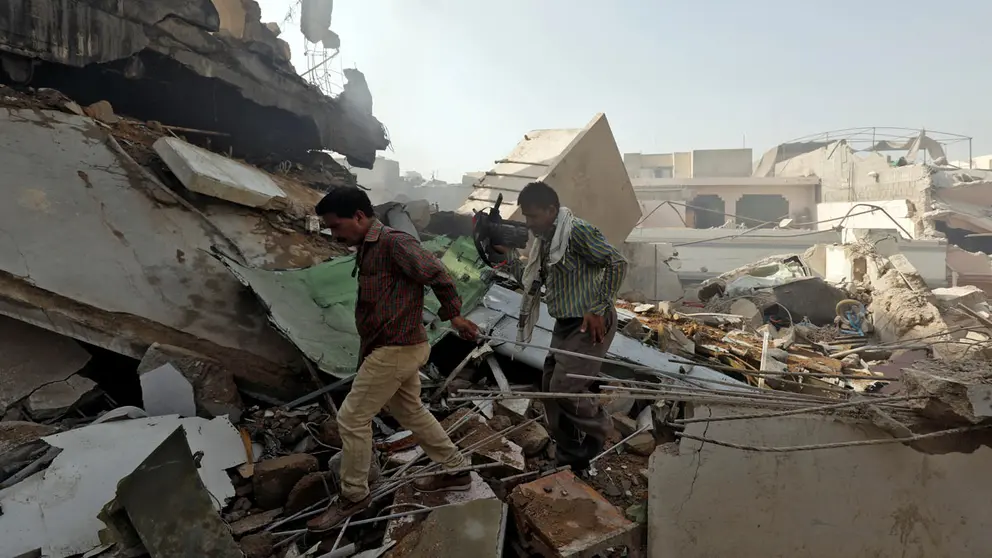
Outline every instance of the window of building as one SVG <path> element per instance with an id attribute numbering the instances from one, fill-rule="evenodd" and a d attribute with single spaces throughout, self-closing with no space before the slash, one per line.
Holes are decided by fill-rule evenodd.
<path id="1" fill-rule="evenodd" d="M 673 178 L 673 167 L 657 167 L 653 169 L 653 174 L 654 178 Z"/>

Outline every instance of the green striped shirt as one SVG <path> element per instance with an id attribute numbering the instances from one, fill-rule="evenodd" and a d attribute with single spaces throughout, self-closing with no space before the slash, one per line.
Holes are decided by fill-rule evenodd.
<path id="1" fill-rule="evenodd" d="M 626 273 L 628 264 L 619 251 L 609 243 L 599 229 L 585 220 L 575 217 L 566 252 L 561 260 L 547 269 L 545 285 L 546 290 L 545 299 L 550 315 L 555 318 L 579 318 L 588 313 L 604 315 L 607 309 L 614 305 Z M 514 256 L 507 264 L 508 272 L 520 282 L 526 263 Z"/>

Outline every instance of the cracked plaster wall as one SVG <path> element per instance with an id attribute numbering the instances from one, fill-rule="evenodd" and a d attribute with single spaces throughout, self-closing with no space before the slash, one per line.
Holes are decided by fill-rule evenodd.
<path id="1" fill-rule="evenodd" d="M 684 439 L 676 456 L 660 448 L 651 458 L 649 486 L 649 555 L 653 558 L 685 557 L 783 557 L 832 558 L 838 556 L 923 558 L 986 556 L 992 542 L 992 517 L 987 512 L 987 472 L 992 464 L 992 450 L 983 446 L 973 453 L 928 454 L 900 444 L 782 453 L 747 452 Z M 687 434 L 757 446 L 787 446 L 885 438 L 890 435 L 867 422 L 807 415 L 765 419 L 688 424 Z M 694 416 L 760 412 L 757 408 L 697 407 Z"/>

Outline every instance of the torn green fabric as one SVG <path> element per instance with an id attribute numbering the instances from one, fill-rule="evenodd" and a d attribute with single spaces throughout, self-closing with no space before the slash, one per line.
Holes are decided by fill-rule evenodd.
<path id="1" fill-rule="evenodd" d="M 267 270 L 245 266 L 219 253 L 218 258 L 241 282 L 252 290 L 267 309 L 272 324 L 323 371 L 339 378 L 350 376 L 356 372 L 359 350 L 359 341 L 354 319 L 357 290 L 357 280 L 351 275 L 354 265 L 354 256 L 343 256 L 309 268 L 292 270 Z M 463 305 L 462 311 L 465 315 L 477 306 L 491 284 L 491 273 L 480 260 L 471 238 L 463 237 L 453 240 L 442 237 L 424 243 L 425 247 L 435 253 L 444 252 L 441 258 L 456 283 Z M 441 304 L 429 290 L 425 297 L 425 321 L 433 322 Z M 447 327 L 444 323 L 427 328 L 429 340 L 432 344 L 442 337 Z"/>

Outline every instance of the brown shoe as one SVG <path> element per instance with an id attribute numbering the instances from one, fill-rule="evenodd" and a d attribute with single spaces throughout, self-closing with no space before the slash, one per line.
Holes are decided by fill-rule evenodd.
<path id="1" fill-rule="evenodd" d="M 448 474 L 442 472 L 437 475 L 431 477 L 421 478 L 414 481 L 414 489 L 420 492 L 435 492 L 468 491 L 471 487 L 472 481 L 470 473 Z"/>
<path id="2" fill-rule="evenodd" d="M 371 494 L 359 502 L 351 502 L 341 497 L 324 512 L 307 522 L 307 529 L 314 532 L 321 532 L 329 530 L 348 518 L 367 509 L 371 502 Z"/>

